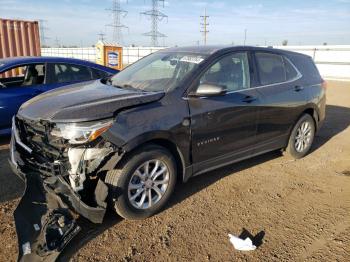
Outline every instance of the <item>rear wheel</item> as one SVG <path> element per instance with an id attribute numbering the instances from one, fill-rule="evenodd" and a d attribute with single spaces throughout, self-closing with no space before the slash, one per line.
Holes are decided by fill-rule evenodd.
<path id="1" fill-rule="evenodd" d="M 315 133 L 315 123 L 313 118 L 308 114 L 304 114 L 298 121 L 295 125 L 292 131 L 290 136 L 288 145 L 286 149 L 286 153 L 296 159 L 304 157 L 309 151 L 313 142 L 314 137 Z"/>
<path id="2" fill-rule="evenodd" d="M 166 204 L 174 189 L 176 182 L 176 167 L 174 158 L 165 148 L 155 145 L 147 145 L 134 152 L 124 160 L 119 169 L 112 170 L 107 173 L 105 181 L 110 187 L 110 198 L 117 213 L 121 216 L 127 219 L 141 219 L 149 217 L 156 213 Z"/>

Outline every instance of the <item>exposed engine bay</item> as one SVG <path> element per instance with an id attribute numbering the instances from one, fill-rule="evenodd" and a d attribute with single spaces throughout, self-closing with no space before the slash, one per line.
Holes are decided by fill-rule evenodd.
<path id="1" fill-rule="evenodd" d="M 88 143 L 73 143 L 64 137 L 57 136 L 57 125 L 47 122 L 38 122 L 16 117 L 13 121 L 11 145 L 11 156 L 10 163 L 14 172 L 26 181 L 26 190 L 14 214 L 18 238 L 19 250 L 19 260 L 28 261 L 54 261 L 67 244 L 80 230 L 77 220 L 81 215 L 93 223 L 102 223 L 106 211 L 107 203 L 108 187 L 103 181 L 106 170 L 112 169 L 123 154 L 117 147 L 100 136 Z"/>
<path id="2" fill-rule="evenodd" d="M 54 261 L 66 245 L 79 231 L 78 218 L 82 216 L 93 223 L 102 223 L 106 211 L 109 188 L 104 182 L 107 171 L 114 169 L 125 153 L 123 147 L 126 142 L 122 139 L 117 143 L 105 132 L 116 125 L 116 116 L 122 110 L 159 100 L 164 96 L 164 92 L 145 92 L 137 90 L 120 89 L 110 85 L 106 85 L 99 81 L 93 81 L 88 84 L 82 83 L 57 89 L 38 96 L 28 101 L 22 105 L 12 122 L 12 133 L 10 151 L 10 164 L 14 172 L 26 181 L 26 190 L 14 214 L 17 232 L 19 249 L 19 260 L 28 261 Z"/>

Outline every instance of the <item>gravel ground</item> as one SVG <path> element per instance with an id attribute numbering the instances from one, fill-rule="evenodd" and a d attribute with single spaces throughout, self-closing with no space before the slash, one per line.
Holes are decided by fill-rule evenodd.
<path id="1" fill-rule="evenodd" d="M 74 239 L 61 257 L 63 261 L 165 261 L 350 261 L 350 97 L 350 83 L 331 82 L 328 89 L 327 121 L 316 138 L 311 154 L 301 160 L 295 161 L 283 156 L 277 152 L 270 153 L 193 178 L 188 183 L 178 185 L 170 203 L 164 211 L 154 217 L 141 221 L 125 221 L 109 213 L 102 225 L 93 225 L 83 221 L 84 231 Z M 0 261 L 12 261 L 16 259 L 17 244 L 12 213 L 15 208 L 24 187 L 23 183 L 10 172 L 6 159 L 8 152 L 7 140 L 2 139 L 0 148 Z M 261 243 L 257 250 L 249 252 L 237 252 L 229 242 L 227 234 L 239 235 L 244 231 L 245 235 L 255 236 Z"/>

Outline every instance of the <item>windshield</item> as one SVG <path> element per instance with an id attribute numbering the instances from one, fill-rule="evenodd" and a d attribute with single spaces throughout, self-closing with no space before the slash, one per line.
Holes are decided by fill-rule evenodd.
<path id="1" fill-rule="evenodd" d="M 203 61 L 205 57 L 202 55 L 186 53 L 168 52 L 158 52 L 148 56 L 129 66 L 114 76 L 111 80 L 112 85 L 122 88 L 133 88 L 148 91 L 164 91 L 166 92 L 174 89 L 193 71 L 197 68 L 199 63 Z"/>

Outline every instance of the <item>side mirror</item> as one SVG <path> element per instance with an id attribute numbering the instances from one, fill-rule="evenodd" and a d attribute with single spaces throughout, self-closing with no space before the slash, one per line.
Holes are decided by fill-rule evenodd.
<path id="1" fill-rule="evenodd" d="M 195 92 L 188 94 L 193 97 L 203 97 L 218 96 L 226 94 L 227 90 L 225 86 L 223 86 L 207 83 L 203 83 L 202 85 L 201 83 Z"/>

